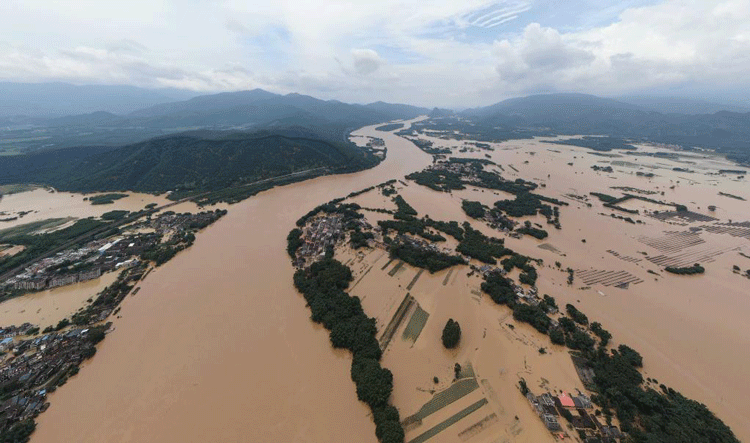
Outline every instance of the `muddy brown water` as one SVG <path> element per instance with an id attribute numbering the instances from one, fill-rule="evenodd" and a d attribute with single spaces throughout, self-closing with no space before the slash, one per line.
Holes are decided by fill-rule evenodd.
<path id="1" fill-rule="evenodd" d="M 50 397 L 51 408 L 39 417 L 33 442 L 156 442 L 189 441 L 235 442 L 241 441 L 274 442 L 375 441 L 374 426 L 366 406 L 358 401 L 349 373 L 350 357 L 331 348 L 326 331 L 310 322 L 308 308 L 292 284 L 293 269 L 285 250 L 286 236 L 296 220 L 314 206 L 346 194 L 423 168 L 432 162 L 430 157 L 402 138 L 374 130 L 374 125 L 356 132 L 386 139 L 388 158 L 376 168 L 353 174 L 324 177 L 269 190 L 232 207 L 228 215 L 199 235 L 194 246 L 151 274 L 141 285 L 141 291 L 124 302 L 114 330 L 99 347 L 97 354 L 68 384 Z"/>

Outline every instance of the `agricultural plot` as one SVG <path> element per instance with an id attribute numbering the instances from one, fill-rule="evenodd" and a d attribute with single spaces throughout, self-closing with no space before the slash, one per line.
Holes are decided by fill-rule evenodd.
<path id="1" fill-rule="evenodd" d="M 705 240 L 701 238 L 699 232 L 687 231 L 665 231 L 666 236 L 658 237 L 639 236 L 638 241 L 654 248 L 666 254 L 676 253 L 688 248 L 705 243 Z"/>
<path id="2" fill-rule="evenodd" d="M 391 320 L 384 330 L 380 338 L 379 342 L 381 350 L 385 351 L 396 332 L 406 316 L 406 315 L 416 301 L 408 292 L 394 314 Z"/>
<path id="3" fill-rule="evenodd" d="M 419 424 L 428 416 L 444 408 L 476 390 L 479 386 L 475 378 L 460 379 L 454 383 L 448 388 L 434 395 L 432 399 L 423 405 L 418 412 L 404 419 L 402 423 L 404 427 L 415 424 Z M 420 435 L 417 439 L 421 437 L 432 430 L 432 429 L 424 434 Z M 487 399 L 483 399 L 485 403 Z"/>
<path id="4" fill-rule="evenodd" d="M 743 238 L 750 240 L 750 222 L 744 222 L 740 223 L 732 223 L 708 225 L 701 227 L 708 232 L 719 234 L 726 234 L 734 237 Z"/>
<path id="5" fill-rule="evenodd" d="M 575 273 L 576 277 L 580 278 L 587 286 L 598 284 L 605 286 L 612 286 L 625 289 L 631 284 L 638 284 L 643 282 L 642 279 L 626 271 L 608 271 L 602 270 L 590 269 L 588 270 L 576 270 Z"/>
<path id="6" fill-rule="evenodd" d="M 713 262 L 716 257 L 731 250 L 738 250 L 738 247 L 734 248 L 714 248 L 686 251 L 670 255 L 660 255 L 652 257 L 646 257 L 649 261 L 659 266 L 668 267 L 674 267 L 678 268 L 691 266 L 696 263 L 706 263 Z"/>
<path id="7" fill-rule="evenodd" d="M 472 438 L 491 426 L 498 421 L 497 413 L 493 413 L 488 415 L 479 421 L 458 434 L 458 436 L 462 441 L 466 441 Z"/>
<path id="8" fill-rule="evenodd" d="M 483 398 L 452 416 L 439 424 L 413 439 L 408 443 L 423 443 L 446 429 L 479 409 L 488 403 L 487 399 Z"/>
<path id="9" fill-rule="evenodd" d="M 416 308 L 413 313 L 402 335 L 403 340 L 415 343 L 422 331 L 429 317 L 429 313 L 425 311 L 417 304 Z"/>
<path id="10" fill-rule="evenodd" d="M 617 252 L 612 250 L 605 251 L 620 259 L 627 262 L 632 263 L 637 263 L 641 261 L 642 259 L 634 257 L 627 256 L 621 255 Z"/>

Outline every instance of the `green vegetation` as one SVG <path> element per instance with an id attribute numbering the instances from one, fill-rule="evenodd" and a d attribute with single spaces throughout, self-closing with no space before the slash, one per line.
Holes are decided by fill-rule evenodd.
<path id="1" fill-rule="evenodd" d="M 404 123 L 393 123 L 391 124 L 387 124 L 379 126 L 375 128 L 378 131 L 388 132 L 393 131 L 400 129 L 404 127 Z"/>
<path id="2" fill-rule="evenodd" d="M 38 188 L 38 186 L 31 184 L 20 183 L 22 184 L 14 184 L 0 185 L 0 195 L 7 195 L 24 192 L 31 191 Z"/>
<path id="3" fill-rule="evenodd" d="M 416 140 L 411 140 L 417 147 L 426 153 L 433 155 L 437 155 L 450 154 L 451 152 L 450 148 L 442 147 L 444 148 L 437 148 L 433 147 L 433 142 L 428 140 L 420 139 L 414 139 Z"/>
<path id="4" fill-rule="evenodd" d="M 504 240 L 493 237 L 488 237 L 479 231 L 472 228 L 468 222 L 463 225 L 464 231 L 464 235 L 457 247 L 455 251 L 489 264 L 496 264 L 496 258 L 500 258 L 514 253 L 513 251 L 504 247 Z"/>
<path id="5" fill-rule="evenodd" d="M 463 200 L 462 203 L 462 208 L 467 215 L 475 219 L 480 219 L 484 218 L 485 214 L 485 206 L 479 202 L 475 201 Z"/>
<path id="6" fill-rule="evenodd" d="M 444 328 L 442 334 L 442 342 L 445 348 L 452 349 L 456 347 L 460 341 L 461 335 L 461 329 L 459 323 L 450 318 Z"/>
<path id="7" fill-rule="evenodd" d="M 577 309 L 574 305 L 570 304 L 566 304 L 566 311 L 569 316 L 577 323 L 581 325 L 588 325 L 588 320 L 587 316 Z"/>
<path id="8" fill-rule="evenodd" d="M 389 247 L 390 257 L 393 259 L 399 259 L 413 266 L 425 269 L 432 273 L 460 264 L 465 264 L 464 259 L 459 256 L 451 255 L 435 250 L 419 247 L 410 243 L 405 243 L 395 242 Z"/>
<path id="9" fill-rule="evenodd" d="M 12 256 L 0 258 L 0 273 L 6 272 L 24 263 L 66 244 L 72 240 L 80 236 L 104 226 L 105 222 L 100 221 L 89 218 L 79 220 L 72 226 L 48 233 L 42 234 L 33 234 L 26 232 L 18 233 L 24 231 L 23 226 L 0 232 L 0 242 L 7 244 L 20 245 L 25 246 L 24 250 Z"/>
<path id="10" fill-rule="evenodd" d="M 642 359 L 641 355 L 633 349 L 623 344 L 618 347 L 619 354 L 632 365 L 639 368 L 643 366 Z"/>
<path id="11" fill-rule="evenodd" d="M 537 228 L 533 227 L 529 221 L 526 221 L 524 226 L 515 230 L 522 234 L 528 235 L 541 240 L 547 237 L 548 235 L 547 231 Z"/>
<path id="12" fill-rule="evenodd" d="M 532 216 L 536 215 L 540 210 L 546 213 L 552 214 L 551 206 L 543 204 L 538 195 L 528 192 L 523 192 L 518 194 L 514 200 L 500 200 L 495 203 L 496 208 L 504 212 L 509 216 L 514 217 Z"/>
<path id="13" fill-rule="evenodd" d="M 599 200 L 605 203 L 612 203 L 618 200 L 618 198 L 610 195 L 596 192 L 590 192 L 590 195 L 597 197 Z"/>
<path id="14" fill-rule="evenodd" d="M 458 190 L 465 189 L 465 186 L 461 178 L 461 175 L 451 171 L 432 169 L 425 170 L 412 173 L 406 176 L 406 178 L 415 182 L 420 185 L 425 186 L 437 191 L 448 192 L 452 190 Z"/>
<path id="15" fill-rule="evenodd" d="M 481 290 L 489 295 L 492 300 L 497 304 L 514 306 L 516 295 L 511 280 L 505 277 L 498 272 L 493 272 L 486 275 L 483 282 L 481 285 Z"/>
<path id="16" fill-rule="evenodd" d="M 576 146 L 591 149 L 600 152 L 607 152 L 614 149 L 627 150 L 636 150 L 636 147 L 624 141 L 623 139 L 615 137 L 595 137 L 585 136 L 581 138 L 564 140 L 546 141 L 545 142 L 554 144 Z"/>
<path id="17" fill-rule="evenodd" d="M 399 195 L 398 195 L 392 199 L 397 206 L 397 210 L 395 214 L 394 218 L 399 219 L 408 219 L 414 217 L 418 214 L 416 210 L 411 206 Z"/>
<path id="18" fill-rule="evenodd" d="M 354 250 L 359 249 L 368 245 L 368 240 L 372 239 L 374 238 L 374 234 L 370 232 L 362 232 L 360 228 L 356 226 L 356 228 L 350 231 L 350 245 Z"/>
<path id="19" fill-rule="evenodd" d="M 0 435 L 0 443 L 24 443 L 28 442 L 32 433 L 34 432 L 36 425 L 33 419 L 26 419 L 15 424 L 1 434 Z"/>
<path id="20" fill-rule="evenodd" d="M 124 210 L 113 210 L 102 214 L 101 218 L 104 220 L 111 221 L 117 221 L 122 219 L 130 213 L 130 211 Z"/>
<path id="21" fill-rule="evenodd" d="M 551 325 L 551 319 L 546 314 L 543 309 L 538 306 L 535 306 L 522 303 L 518 303 L 513 306 L 513 316 L 516 321 L 524 322 L 529 324 L 541 333 L 546 334 Z"/>
<path id="22" fill-rule="evenodd" d="M 460 241 L 463 237 L 463 231 L 456 221 L 449 222 L 437 221 L 427 218 L 418 219 L 401 211 L 402 216 L 394 215 L 398 220 L 384 220 L 378 221 L 378 225 L 382 228 L 383 235 L 388 235 L 389 231 L 394 231 L 401 235 L 408 233 L 420 236 L 430 241 L 434 242 L 445 241 L 445 238 L 439 234 L 432 233 L 426 228 L 432 228 L 452 236 Z"/>
<path id="23" fill-rule="evenodd" d="M 312 264 L 308 269 L 297 271 L 294 276 L 295 287 L 302 293 L 310 308 L 312 320 L 323 325 L 330 333 L 331 342 L 334 347 L 347 349 L 353 353 L 351 377 L 356 386 L 358 398 L 370 407 L 376 427 L 376 437 L 383 443 L 404 443 L 404 432 L 401 426 L 398 410 L 388 403 L 393 385 L 392 372 L 380 366 L 381 351 L 376 338 L 377 330 L 374 319 L 365 315 L 358 297 L 351 296 L 345 292 L 353 278 L 350 269 L 331 257 Z"/>
<path id="24" fill-rule="evenodd" d="M 287 252 L 293 260 L 296 256 L 297 250 L 302 246 L 304 242 L 301 238 L 302 234 L 302 229 L 296 228 L 289 232 L 287 239 Z"/>
<path id="25" fill-rule="evenodd" d="M 88 200 L 92 205 L 96 205 L 113 204 L 117 200 L 124 198 L 128 196 L 127 194 L 115 193 L 110 193 L 106 194 L 93 196 L 88 198 Z"/>
<path id="26" fill-rule="evenodd" d="M 166 136 L 114 149 L 86 151 L 82 148 L 72 148 L 11 157 L 0 162 L 0 183 L 27 181 L 49 184 L 61 190 L 79 192 L 110 191 L 131 191 L 157 193 L 172 191 L 169 198 L 174 200 L 209 193 L 220 194 L 212 201 L 237 201 L 260 191 L 252 187 L 242 188 L 264 179 L 275 178 L 303 171 L 318 170 L 339 173 L 365 169 L 376 165 L 380 160 L 370 152 L 348 142 L 329 141 L 321 138 L 292 136 L 280 131 L 279 133 L 197 133 Z M 108 203 L 108 198 L 91 197 L 92 202 Z M 265 183 L 265 189 L 272 185 Z"/>
<path id="27" fill-rule="evenodd" d="M 746 199 L 742 197 L 728 193 L 720 192 L 718 194 L 722 196 L 724 196 L 738 200 L 745 201 Z"/>
<path id="28" fill-rule="evenodd" d="M 532 259 L 528 257 L 519 254 L 515 254 L 510 257 L 503 260 L 501 263 L 506 272 L 510 272 L 514 267 L 519 269 L 522 271 L 518 278 L 520 282 L 531 286 L 535 285 L 537 278 L 537 273 L 535 268 L 531 264 Z"/>
<path id="29" fill-rule="evenodd" d="M 604 329 L 599 322 L 592 322 L 590 326 L 590 330 L 596 335 L 600 338 L 600 346 L 606 347 L 612 337 L 612 335 L 608 331 Z"/>
<path id="30" fill-rule="evenodd" d="M 702 274 L 705 272 L 705 268 L 697 263 L 692 266 L 688 267 L 667 267 L 664 269 L 668 272 L 679 275 L 689 275 Z"/>
<path id="31" fill-rule="evenodd" d="M 591 329 L 601 340 L 600 346 L 594 349 L 595 340 L 566 316 L 559 319 L 560 328 L 552 328 L 545 331 L 546 320 L 529 305 L 517 304 L 514 308 L 514 318 L 530 323 L 539 331 L 548 333 L 552 342 L 556 344 L 564 344 L 577 351 L 576 357 L 594 371 L 594 389 L 597 393 L 591 399 L 608 415 L 614 411 L 624 432 L 628 433 L 632 441 L 638 443 L 677 442 L 700 442 L 704 441 L 734 443 L 738 442 L 731 430 L 702 404 L 686 398 L 672 389 L 661 384 L 661 393 L 649 388 L 642 388 L 643 378 L 638 369 L 642 367 L 643 361 L 640 353 L 625 345 L 620 345 L 617 350 L 607 351 L 606 346 L 611 336 L 598 322 L 591 323 Z M 568 309 L 577 316 L 584 316 L 577 310 Z"/>

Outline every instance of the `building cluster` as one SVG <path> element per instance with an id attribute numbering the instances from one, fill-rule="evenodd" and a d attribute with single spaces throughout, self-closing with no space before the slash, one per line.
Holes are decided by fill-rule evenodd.
<path id="1" fill-rule="evenodd" d="M 192 229 L 199 229 L 210 224 L 220 216 L 215 210 L 194 214 L 188 213 L 180 214 L 172 212 L 165 212 L 157 217 L 140 222 L 132 227 L 153 229 L 155 233 L 146 234 L 142 233 L 128 236 L 119 236 L 90 241 L 83 246 L 62 251 L 53 256 L 38 261 L 25 268 L 23 272 L 8 279 L 0 285 L 18 290 L 40 290 L 58 287 L 98 278 L 103 273 L 137 264 L 137 256 L 161 241 L 162 237 Z"/>
<path id="2" fill-rule="evenodd" d="M 580 437 L 585 436 L 586 443 L 614 443 L 626 437 L 617 427 L 601 423 L 594 410 L 591 400 L 587 395 L 580 393 L 576 396 L 565 393 L 556 395 L 546 392 L 538 396 L 529 391 L 525 396 L 549 431 L 561 438 L 565 438 L 565 428 L 561 422 L 564 418 L 569 423 L 571 428 L 575 429 Z"/>
<path id="3" fill-rule="evenodd" d="M 304 227 L 302 237 L 303 243 L 297 251 L 297 257 L 294 264 L 298 267 L 303 267 L 323 258 L 328 248 L 335 246 L 336 242 L 344 237 L 343 230 L 343 216 L 339 213 L 312 218 Z"/>
<path id="4" fill-rule="evenodd" d="M 82 247 L 63 251 L 52 257 L 45 258 L 25 268 L 23 272 L 6 280 L 3 285 L 18 290 L 39 290 L 55 288 L 98 278 L 103 273 L 137 264 L 137 256 L 158 242 L 158 236 L 145 234 L 139 234 L 134 236 L 122 237 L 91 241 Z"/>
<path id="5" fill-rule="evenodd" d="M 176 232 L 180 232 L 191 229 L 199 229 L 209 225 L 218 218 L 216 211 L 209 211 L 197 213 L 176 213 L 168 211 L 161 214 L 157 217 L 143 222 L 144 227 L 151 228 L 158 234 L 163 235 Z"/>
<path id="6" fill-rule="evenodd" d="M 11 326 L 0 328 L 0 338 L 5 339 L 12 338 L 21 335 L 25 335 L 29 333 L 29 331 L 35 328 L 32 324 L 28 323 L 24 323 L 19 326 Z"/>
<path id="7" fill-rule="evenodd" d="M 548 430 L 561 438 L 565 438 L 565 429 L 560 420 L 567 420 L 571 428 L 575 429 L 579 436 L 586 436 L 585 442 L 590 443 L 598 442 L 607 443 L 614 443 L 626 437 L 617 427 L 601 423 L 594 412 L 591 400 L 587 395 L 580 393 L 574 396 L 564 393 L 557 395 L 553 395 L 548 392 L 538 396 L 530 392 L 526 392 L 526 398 L 534 409 Z"/>
<path id="8" fill-rule="evenodd" d="M 3 394 L 0 398 L 0 434 L 4 434 L 14 424 L 27 419 L 32 419 L 46 410 L 49 404 L 46 400 L 46 395 L 64 382 L 68 376 L 76 373 L 81 362 L 93 354 L 93 342 L 89 339 L 90 329 L 82 328 L 16 341 L 12 338 L 5 339 L 12 341 L 0 363 L 0 390 Z"/>

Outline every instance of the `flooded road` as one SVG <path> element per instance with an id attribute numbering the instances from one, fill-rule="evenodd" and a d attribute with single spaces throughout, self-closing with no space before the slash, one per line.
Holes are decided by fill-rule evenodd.
<path id="1" fill-rule="evenodd" d="M 309 320 L 309 311 L 292 284 L 293 269 L 285 251 L 286 237 L 296 220 L 312 207 L 349 193 L 426 167 L 432 158 L 401 137 L 376 131 L 373 125 L 354 134 L 382 137 L 388 149 L 387 159 L 374 169 L 352 174 L 323 177 L 266 191 L 232 207 L 230 213 L 198 236 L 194 246 L 151 274 L 143 283 L 138 294 L 125 300 L 113 333 L 100 345 L 96 357 L 50 398 L 51 408 L 39 417 L 32 442 L 157 442 L 190 441 L 233 442 L 241 441 L 298 442 L 349 441 L 376 442 L 368 407 L 358 401 L 350 375 L 350 355 L 331 349 L 327 332 Z"/>

